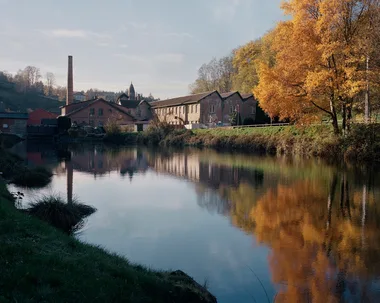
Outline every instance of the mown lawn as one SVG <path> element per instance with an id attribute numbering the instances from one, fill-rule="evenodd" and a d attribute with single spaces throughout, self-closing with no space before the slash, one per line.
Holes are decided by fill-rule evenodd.
<path id="1" fill-rule="evenodd" d="M 203 135 L 226 136 L 252 135 L 275 136 L 273 135 L 280 136 L 278 135 L 304 136 L 312 138 L 316 137 L 325 136 L 333 136 L 333 128 L 329 125 L 323 125 L 301 126 L 297 126 L 291 125 L 289 126 L 282 126 L 260 127 L 229 128 L 224 128 L 204 129 L 194 130 L 195 134 Z"/>

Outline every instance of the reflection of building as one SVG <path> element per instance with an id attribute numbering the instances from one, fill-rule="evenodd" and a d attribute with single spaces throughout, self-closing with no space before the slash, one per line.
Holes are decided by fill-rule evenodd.
<path id="1" fill-rule="evenodd" d="M 166 157 L 155 156 L 152 161 L 152 166 L 157 172 L 166 173 L 191 180 L 196 182 L 200 182 L 207 185 L 212 188 L 217 189 L 222 185 L 236 187 L 243 181 L 256 186 L 262 184 L 263 180 L 263 171 L 251 169 L 246 169 L 239 167 L 213 163 L 208 161 L 202 161 L 200 153 L 188 153 L 182 152 L 180 153 L 174 153 Z"/>
<path id="2" fill-rule="evenodd" d="M 134 173 L 147 171 L 148 167 L 148 163 L 143 153 L 138 150 L 134 150 L 108 151 L 96 146 L 91 149 L 87 149 L 79 152 L 74 151 L 72 152 L 71 161 L 74 169 L 79 171 L 86 172 L 96 175 L 102 175 L 114 171 L 119 171 L 121 175 L 129 175 L 130 179 L 132 179 Z"/>
<path id="3" fill-rule="evenodd" d="M 173 154 L 169 157 L 160 157 L 160 155 L 156 155 L 153 159 L 152 167 L 158 172 L 163 173 L 168 173 L 176 176 L 181 177 L 195 181 L 199 181 L 200 174 L 200 160 L 198 154 L 193 154 L 179 153 L 177 154 Z"/>

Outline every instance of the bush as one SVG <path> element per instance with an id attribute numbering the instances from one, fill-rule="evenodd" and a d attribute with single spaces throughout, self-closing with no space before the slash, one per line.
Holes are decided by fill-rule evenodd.
<path id="1" fill-rule="evenodd" d="M 57 123 L 59 132 L 61 133 L 65 132 L 69 130 L 71 126 L 71 119 L 69 117 L 65 116 L 61 116 L 57 118 Z"/>
<path id="2" fill-rule="evenodd" d="M 253 118 L 252 117 L 248 117 L 244 119 L 243 124 L 246 125 L 254 125 L 255 122 Z"/>
<path id="3" fill-rule="evenodd" d="M 17 186 L 27 187 L 32 188 L 38 188 L 43 187 L 47 185 L 51 182 L 52 173 L 41 167 L 30 169 L 25 167 L 25 168 L 18 170 L 17 171 L 11 180 L 11 182 Z"/>
<path id="4" fill-rule="evenodd" d="M 31 205 L 26 211 L 27 213 L 36 217 L 69 234 L 79 230 L 83 224 L 83 219 L 94 213 L 96 209 L 90 206 L 78 203 L 78 202 L 69 203 L 65 203 L 63 199 L 58 196 L 45 196 Z"/>
<path id="5" fill-rule="evenodd" d="M 70 128 L 68 131 L 69 136 L 73 138 L 77 138 L 79 134 L 79 132 L 78 128 Z"/>
<path id="6" fill-rule="evenodd" d="M 106 134 L 110 136 L 119 135 L 121 132 L 121 128 L 119 124 L 118 124 L 116 120 L 109 120 L 104 127 Z"/>

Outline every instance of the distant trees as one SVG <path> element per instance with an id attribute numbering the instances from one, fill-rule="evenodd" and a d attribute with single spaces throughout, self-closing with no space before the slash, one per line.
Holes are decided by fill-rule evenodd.
<path id="1" fill-rule="evenodd" d="M 55 77 L 53 73 L 51 72 L 47 72 L 46 75 L 46 83 L 44 91 L 46 96 L 52 96 L 53 94 L 53 90 L 56 83 Z"/>
<path id="2" fill-rule="evenodd" d="M 233 56 L 231 53 L 229 56 L 225 56 L 218 60 L 214 58 L 208 63 L 201 66 L 198 71 L 198 77 L 193 84 L 189 85 L 190 92 L 193 94 L 209 91 L 217 90 L 220 92 L 227 92 L 232 90 L 233 84 L 233 79 L 234 69 L 232 61 L 233 61 Z"/>

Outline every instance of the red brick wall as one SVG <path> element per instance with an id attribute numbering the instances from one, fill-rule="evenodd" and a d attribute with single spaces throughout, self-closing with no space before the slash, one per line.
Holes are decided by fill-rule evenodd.
<path id="1" fill-rule="evenodd" d="M 223 100 L 220 96 L 220 95 L 215 92 L 209 96 L 204 99 L 200 102 L 200 108 L 201 106 L 200 112 L 201 114 L 200 119 L 200 123 L 206 124 L 210 123 L 210 117 L 211 115 L 211 120 L 216 123 L 220 121 L 222 121 L 223 115 L 223 110 L 222 108 Z M 210 108 L 212 104 L 214 107 L 214 112 L 210 112 Z"/>
<path id="2" fill-rule="evenodd" d="M 70 115 L 71 121 L 72 123 L 77 122 L 75 123 L 79 124 L 83 123 L 95 126 L 104 125 L 110 120 L 116 120 L 120 125 L 125 124 L 130 124 L 135 120 L 127 114 L 125 114 L 111 106 L 105 102 L 100 101 L 92 104 L 84 109 Z M 103 115 L 99 115 L 99 109 L 103 109 Z M 94 115 L 90 115 L 91 109 L 94 109 Z"/>

